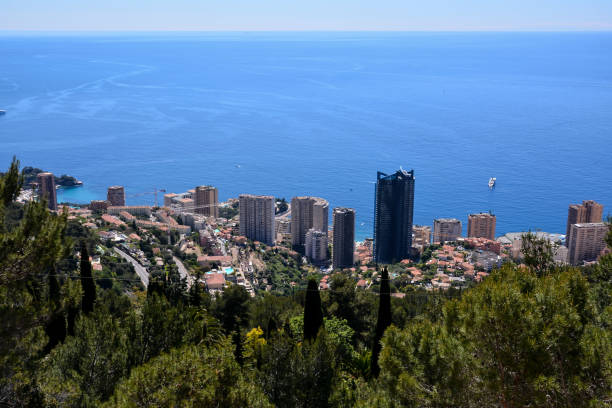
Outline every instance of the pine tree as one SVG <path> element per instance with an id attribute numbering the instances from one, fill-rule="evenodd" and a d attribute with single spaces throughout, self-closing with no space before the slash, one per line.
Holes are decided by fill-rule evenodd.
<path id="1" fill-rule="evenodd" d="M 317 283 L 311 279 L 308 283 L 304 309 L 304 340 L 312 340 L 316 339 L 319 329 L 323 323 L 323 316 L 321 306 L 321 301 Z"/>
<path id="2" fill-rule="evenodd" d="M 85 241 L 81 242 L 81 259 L 80 263 L 81 283 L 83 291 L 82 304 L 82 311 L 87 314 L 93 311 L 94 305 L 96 298 L 96 288 L 92 273 L 92 269 Z"/>
<path id="3" fill-rule="evenodd" d="M 523 256 L 523 263 L 526 265 L 540 277 L 552 270 L 555 264 L 554 260 L 552 243 L 547 238 L 540 238 L 534 233 L 529 232 L 522 235 L 521 252 Z"/>
<path id="4" fill-rule="evenodd" d="M 381 279 L 381 283 L 379 297 L 379 305 L 378 318 L 375 333 L 375 337 L 373 347 L 371 365 L 372 376 L 377 377 L 380 371 L 378 360 L 381 349 L 381 345 L 380 342 L 386 329 L 391 323 L 390 287 L 388 271 L 386 267 L 382 269 Z"/>
<path id="5" fill-rule="evenodd" d="M 15 202 L 23 184 L 23 176 L 19 170 L 19 161 L 14 158 L 6 173 L 0 175 L 0 402 L 12 406 L 42 406 L 42 395 L 35 383 L 38 375 L 35 371 L 39 366 L 38 360 L 45 350 L 44 331 L 53 318 L 47 291 L 50 283 L 46 271 L 53 271 L 58 262 L 69 254 L 70 246 L 65 234 L 68 213 L 56 214 L 49 211 L 42 201 L 33 201 L 23 204 Z"/>

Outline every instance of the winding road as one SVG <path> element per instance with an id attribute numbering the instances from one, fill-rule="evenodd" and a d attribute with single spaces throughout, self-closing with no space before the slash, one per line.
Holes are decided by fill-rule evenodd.
<path id="1" fill-rule="evenodd" d="M 149 275 L 147 270 L 131 256 L 116 247 L 113 247 L 113 250 L 133 265 L 136 272 L 145 287 L 148 287 L 149 279 Z"/>
<path id="2" fill-rule="evenodd" d="M 186 268 L 182 262 L 178 257 L 174 256 L 173 255 L 173 259 L 178 268 L 179 273 L 181 277 L 182 278 L 186 280 L 187 284 L 187 288 L 189 289 L 193 283 L 194 278 L 189 274 Z"/>

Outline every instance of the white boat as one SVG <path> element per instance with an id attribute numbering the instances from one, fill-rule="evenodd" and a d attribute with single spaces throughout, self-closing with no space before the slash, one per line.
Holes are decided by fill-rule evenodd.
<path id="1" fill-rule="evenodd" d="M 496 183 L 496 179 L 497 178 L 493 177 L 489 179 L 488 185 L 490 189 L 494 188 Z"/>

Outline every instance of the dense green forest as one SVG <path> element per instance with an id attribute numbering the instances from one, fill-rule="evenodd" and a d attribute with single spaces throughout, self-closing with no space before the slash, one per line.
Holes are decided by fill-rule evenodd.
<path id="1" fill-rule="evenodd" d="M 392 297 L 385 268 L 377 291 L 356 290 L 354 280 L 336 273 L 330 280 L 330 291 L 319 292 L 313 280 L 305 290 L 286 296 L 251 296 L 239 285 L 230 286 L 215 300 L 195 284 L 190 291 L 175 271 L 153 277 L 146 294 L 103 283 L 113 277 L 95 275 L 88 258 L 96 239 L 69 224 L 66 216 L 48 212 L 43 203 L 15 204 L 23 180 L 15 160 L 0 181 L 0 405 L 10 407 L 274 407 L 612 407 L 612 254 L 604 255 L 598 264 L 584 268 L 556 267 L 549 261 L 543 242 L 533 257 L 526 253 L 527 267 L 506 264 L 481 283 L 465 291 L 428 292 L 414 291 L 401 298 Z M 606 240 L 612 248 L 612 232 Z"/>

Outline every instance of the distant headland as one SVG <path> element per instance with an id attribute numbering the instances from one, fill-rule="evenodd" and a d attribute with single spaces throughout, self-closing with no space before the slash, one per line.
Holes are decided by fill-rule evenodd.
<path id="1" fill-rule="evenodd" d="M 80 186 L 84 183 L 74 177 L 65 174 L 60 176 L 54 176 L 56 186 L 69 187 Z M 35 182 L 38 174 L 44 172 L 44 170 L 28 166 L 23 168 L 24 184 L 26 186 L 28 186 Z"/>

